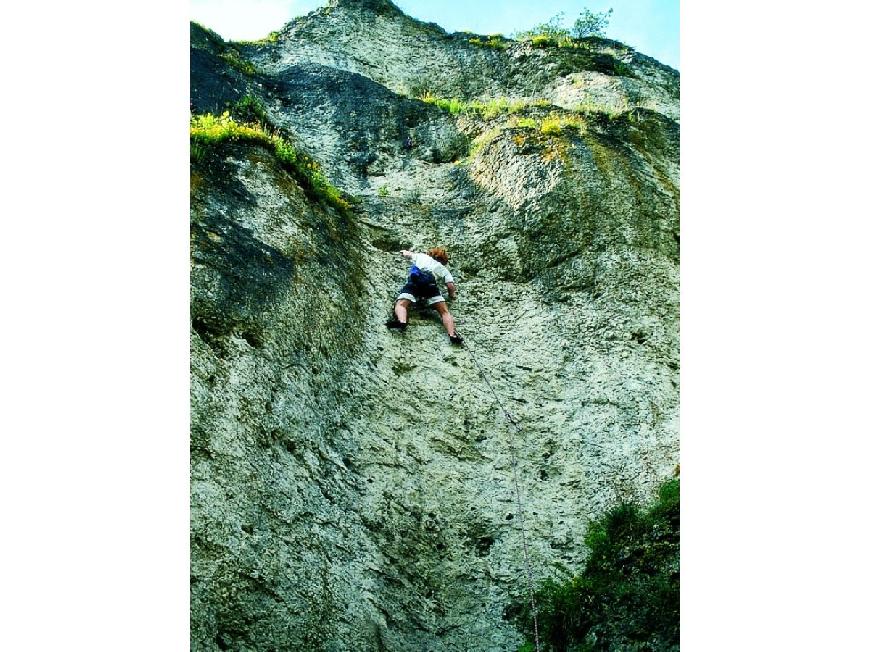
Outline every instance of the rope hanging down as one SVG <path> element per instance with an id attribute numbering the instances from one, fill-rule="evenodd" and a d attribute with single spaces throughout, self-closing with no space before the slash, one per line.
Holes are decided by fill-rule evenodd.
<path id="1" fill-rule="evenodd" d="M 498 406 L 502 411 L 513 429 L 508 428 L 509 436 L 509 447 L 514 488 L 516 496 L 518 518 L 520 526 L 527 587 L 531 604 L 534 627 L 535 645 L 535 651 L 540 652 L 537 610 L 534 589 L 534 583 L 529 558 L 524 516 L 520 486 L 518 481 L 517 462 L 515 451 L 515 445 L 514 430 L 518 433 L 521 429 L 520 425 L 511 413 L 506 408 L 490 382 L 484 370 L 477 359 L 467 337 L 463 335 L 464 345 Z"/>

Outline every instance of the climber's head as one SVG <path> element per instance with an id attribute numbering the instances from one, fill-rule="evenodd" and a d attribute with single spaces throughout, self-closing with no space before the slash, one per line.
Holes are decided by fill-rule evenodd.
<path id="1" fill-rule="evenodd" d="M 427 253 L 428 255 L 444 265 L 448 264 L 448 254 L 445 248 L 441 247 L 435 247 L 428 250 Z"/>

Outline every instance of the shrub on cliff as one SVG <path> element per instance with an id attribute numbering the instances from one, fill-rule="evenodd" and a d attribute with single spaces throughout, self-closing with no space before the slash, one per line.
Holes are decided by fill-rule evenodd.
<path id="1" fill-rule="evenodd" d="M 658 651 L 678 650 L 679 645 L 679 479 L 672 479 L 660 488 L 658 501 L 645 511 L 632 504 L 623 504 L 610 511 L 599 521 L 591 525 L 585 539 L 591 553 L 581 574 L 566 580 L 547 579 L 536 591 L 540 637 L 545 649 L 568 652 L 586 652 L 631 649 Z M 533 621 L 528 605 L 519 606 L 517 616 L 520 627 L 529 640 L 533 640 Z M 534 645 L 528 641 L 520 650 L 534 650 Z"/>
<path id="2" fill-rule="evenodd" d="M 604 37 L 613 9 L 603 12 L 593 12 L 585 7 L 570 29 L 564 26 L 565 12 L 559 12 L 548 21 L 537 25 L 526 31 L 518 32 L 514 36 L 517 40 L 528 41 L 535 47 L 576 47 L 575 39 L 581 39 L 593 36 Z"/>
<path id="3" fill-rule="evenodd" d="M 605 12 L 595 13 L 585 7 L 580 16 L 576 19 L 571 32 L 575 38 L 584 38 L 592 36 L 603 37 L 609 24 L 609 20 L 613 12 L 612 8 Z"/>
<path id="4" fill-rule="evenodd" d="M 515 40 L 526 41 L 530 41 L 535 47 L 560 46 L 572 46 L 572 40 L 570 32 L 563 24 L 565 12 L 560 12 L 548 21 L 537 25 L 526 31 L 517 32 L 514 36 Z"/>

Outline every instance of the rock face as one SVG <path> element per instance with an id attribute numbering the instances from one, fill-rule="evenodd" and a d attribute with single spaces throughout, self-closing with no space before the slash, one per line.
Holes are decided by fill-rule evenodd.
<path id="1" fill-rule="evenodd" d="M 217 112 L 246 95 L 259 99 L 269 119 L 321 163 L 331 182 L 360 199 L 349 212 L 313 200 L 265 146 L 234 142 L 191 170 L 191 341 L 192 365 L 191 498 L 191 647 L 195 650 L 514 650 L 522 641 L 504 609 L 525 596 L 524 563 L 512 469 L 512 452 L 522 493 L 530 560 L 537 579 L 561 564 L 574 570 L 586 556 L 582 540 L 588 522 L 622 500 L 647 501 L 678 462 L 679 75 L 616 42 L 591 38 L 584 48 L 540 48 L 508 41 L 506 49 L 487 48 L 406 16 L 387 0 L 342 0 L 288 24 L 273 42 L 231 45 L 192 25 L 191 98 L 194 112 Z M 408 269 L 399 248 L 447 247 L 460 294 L 450 307 L 470 348 L 452 348 L 434 312 L 414 311 L 405 334 L 383 328 Z M 515 112 L 452 114 L 412 97 L 422 89 L 457 98 L 539 100 Z M 521 424 L 515 434 L 497 401 Z"/>

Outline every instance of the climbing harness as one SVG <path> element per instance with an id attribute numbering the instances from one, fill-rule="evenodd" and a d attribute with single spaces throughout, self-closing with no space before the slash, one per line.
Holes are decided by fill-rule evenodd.
<path id="1" fill-rule="evenodd" d="M 514 429 L 508 428 L 509 436 L 509 446 L 514 488 L 516 496 L 518 519 L 520 525 L 522 545 L 527 586 L 531 604 L 534 627 L 535 645 L 535 651 L 540 652 L 540 647 L 538 625 L 537 608 L 534 591 L 534 580 L 529 558 L 521 493 L 518 477 L 514 434 L 520 432 L 521 428 L 517 420 L 507 409 L 491 384 L 484 370 L 478 361 L 466 335 L 462 336 L 464 340 L 464 346 L 468 351 L 471 358 L 498 406 L 504 414 L 509 423 Z"/>

